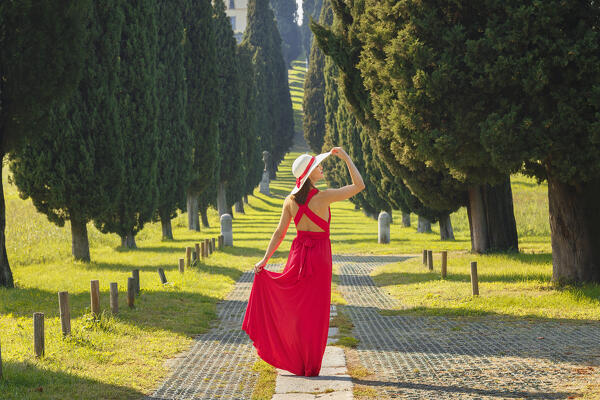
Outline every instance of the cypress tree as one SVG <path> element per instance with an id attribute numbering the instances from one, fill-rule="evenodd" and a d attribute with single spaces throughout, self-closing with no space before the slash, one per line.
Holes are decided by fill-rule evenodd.
<path id="1" fill-rule="evenodd" d="M 221 111 L 219 121 L 219 140 L 220 162 L 217 198 L 217 207 L 219 216 L 228 212 L 234 202 L 241 198 L 242 193 L 227 193 L 228 188 L 235 188 L 245 176 L 246 172 L 241 148 L 246 146 L 245 137 L 246 133 L 240 129 L 241 109 L 243 105 L 240 100 L 240 90 L 241 80 L 251 78 L 240 76 L 236 51 L 237 45 L 229 19 L 226 14 L 223 1 L 217 0 L 214 4 L 214 18 L 216 37 L 216 43 L 218 50 L 217 66 L 219 73 L 219 99 L 221 103 Z"/>
<path id="2" fill-rule="evenodd" d="M 548 179 L 550 223 L 553 254 L 553 281 L 600 282 L 599 247 L 594 245 L 600 238 L 600 219 L 596 210 L 600 197 L 600 143 L 598 132 L 600 73 L 598 20 L 600 8 L 596 2 L 526 1 L 490 1 L 479 3 L 459 2 L 430 13 L 434 3 L 402 4 L 398 10 L 402 18 L 390 19 L 380 13 L 390 6 L 372 3 L 373 19 L 363 21 L 365 47 L 375 44 L 369 35 L 378 31 L 378 44 L 367 53 L 361 70 L 371 77 L 368 88 L 376 102 L 376 111 L 386 132 L 397 126 L 394 142 L 410 140 L 415 143 L 416 152 L 475 180 L 482 175 L 502 180 L 507 174 L 520 170 L 541 180 Z M 388 57 L 395 59 L 394 76 L 390 76 L 392 65 L 377 53 L 378 48 L 392 43 L 396 44 L 388 48 Z M 397 99 L 386 98 L 378 87 L 383 81 L 391 91 L 404 87 Z M 485 203 L 490 201 L 488 194 L 475 187 L 469 196 Z M 474 223 L 481 212 L 470 209 L 470 222 Z M 495 197 L 509 197 L 509 192 L 499 190 Z M 397 45 L 398 34 L 402 34 L 404 46 Z M 391 109 L 397 110 L 393 115 L 384 116 Z M 418 31 L 408 28 L 420 25 Z"/>
<path id="3" fill-rule="evenodd" d="M 188 227 L 192 230 L 200 230 L 199 219 L 199 196 L 206 191 L 214 192 L 203 194 L 208 197 L 215 196 L 219 164 L 218 141 L 218 123 L 220 116 L 220 108 L 217 75 L 217 53 L 215 31 L 212 8 L 210 0 L 188 1 L 185 16 L 186 31 L 185 54 L 186 78 L 188 89 L 186 112 L 187 124 L 192 136 L 192 150 L 193 157 L 191 169 L 191 182 L 187 190 Z M 207 208 L 209 202 L 205 202 Z"/>
<path id="4" fill-rule="evenodd" d="M 257 123 L 256 106 L 256 85 L 255 72 L 250 51 L 244 46 L 237 46 L 237 56 L 239 65 L 240 83 L 240 102 L 245 106 L 241 108 L 240 117 L 240 130 L 245 132 L 246 143 L 243 149 L 244 159 L 244 163 L 246 167 L 246 175 L 244 180 L 240 187 L 244 196 L 252 193 L 262 178 L 263 167 L 262 158 L 262 151 L 259 146 L 259 129 Z"/>
<path id="5" fill-rule="evenodd" d="M 301 28 L 301 33 L 304 52 L 308 61 L 310 62 L 310 52 L 312 48 L 313 39 L 313 35 L 310 29 L 310 18 L 317 20 L 321 14 L 321 10 L 323 2 L 323 0 L 302 0 L 303 14 L 303 18 Z"/>
<path id="6" fill-rule="evenodd" d="M 293 120 L 293 112 L 288 83 L 287 70 L 281 52 L 281 40 L 274 20 L 273 13 L 268 4 L 268 0 L 248 0 L 248 23 L 242 44 L 252 55 L 256 75 L 257 110 L 257 124 L 260 128 L 259 144 L 261 149 L 269 151 L 272 155 L 275 166 L 282 160 L 292 143 L 294 131 Z"/>
<path id="7" fill-rule="evenodd" d="M 68 98 L 77 87 L 85 57 L 84 47 L 85 29 L 91 2 L 87 1 L 63 3 L 49 0 L 34 3 L 0 1 L 0 159 L 31 137 L 46 128 L 52 106 Z M 15 287 L 5 247 L 5 206 L 0 177 L 0 286 Z"/>
<path id="8" fill-rule="evenodd" d="M 171 221 L 176 215 L 177 209 L 185 209 L 185 194 L 190 182 L 190 166 L 192 159 L 192 152 L 189 147 L 191 140 L 191 135 L 186 123 L 186 112 L 187 90 L 184 60 L 184 25 L 183 20 L 186 4 L 186 0 L 159 0 L 160 17 L 158 28 L 158 34 L 157 95 L 160 106 L 157 123 L 160 143 L 159 150 L 157 183 L 159 196 L 157 209 L 154 216 L 154 220 L 160 219 L 162 227 L 162 239 L 173 239 Z"/>
<path id="9" fill-rule="evenodd" d="M 115 199 L 119 197 L 120 186 L 123 176 L 123 157 L 116 97 L 118 83 L 120 38 L 123 20 L 119 0 L 100 0 L 95 2 L 87 24 L 85 68 L 78 88 L 70 99 L 53 107 L 47 128 L 31 138 L 23 147 L 12 154 L 11 168 L 15 182 L 23 198 L 31 197 L 37 210 L 47 215 L 48 219 L 59 226 L 63 226 L 66 220 L 70 220 L 72 236 L 72 254 L 76 260 L 90 261 L 89 245 L 86 225 L 92 218 L 115 209 Z"/>
<path id="10" fill-rule="evenodd" d="M 377 184 L 380 195 L 385 198 L 385 193 L 392 193 L 391 188 L 399 195 L 405 194 L 404 200 L 414 212 L 433 220 L 441 218 L 442 224 L 449 221 L 447 217 L 450 212 L 465 204 L 467 185 L 450 175 L 449 171 L 444 169 L 439 171 L 413 155 L 409 145 L 391 147 L 389 137 L 380 134 L 381 129 L 378 120 L 373 117 L 371 98 L 364 88 L 363 77 L 357 67 L 362 47 L 358 34 L 359 29 L 358 20 L 352 19 L 355 14 L 360 16 L 363 3 L 356 3 L 351 7 L 340 1 L 332 0 L 332 4 L 338 23 L 336 29 L 328 29 L 317 24 L 312 26 L 320 46 L 326 54 L 330 55 L 340 70 L 340 84 L 347 102 L 353 113 L 365 128 L 372 147 L 375 151 L 374 162 L 368 164 L 374 167 L 368 174 L 381 177 L 373 182 Z M 394 196 L 388 196 L 389 201 L 396 209 Z"/>
<path id="11" fill-rule="evenodd" d="M 298 58 L 302 51 L 302 42 L 300 28 L 297 23 L 297 7 L 296 0 L 270 0 L 277 23 L 277 27 L 281 38 L 282 52 L 285 63 L 286 66 L 290 66 L 292 62 Z"/>
<path id="12" fill-rule="evenodd" d="M 324 97 L 325 85 L 324 76 L 325 56 L 316 43 L 313 43 L 310 49 L 309 65 L 304 84 L 304 88 L 303 111 L 304 111 L 303 122 L 304 138 L 313 152 L 318 153 L 322 152 L 325 133 L 325 110 Z M 333 14 L 326 0 L 321 14 L 319 18 L 319 22 L 325 25 L 330 26 L 333 20 Z"/>
<path id="13" fill-rule="evenodd" d="M 117 199 L 117 207 L 115 211 L 106 212 L 95 218 L 95 224 L 100 231 L 117 233 L 121 238 L 121 246 L 129 248 L 136 248 L 135 236 L 152 217 L 156 209 L 158 197 L 157 175 L 159 138 L 157 124 L 158 103 L 156 93 L 157 21 L 157 1 L 150 1 L 142 3 L 122 2 L 125 20 L 122 32 L 120 52 L 120 92 L 118 96 L 118 104 L 120 116 L 120 130 L 122 137 L 124 156 L 124 172 L 120 194 Z"/>

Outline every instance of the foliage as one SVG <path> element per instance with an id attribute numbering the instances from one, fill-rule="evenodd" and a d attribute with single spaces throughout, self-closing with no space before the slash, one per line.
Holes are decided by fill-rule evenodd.
<path id="1" fill-rule="evenodd" d="M 301 32 L 303 48 L 308 61 L 310 62 L 310 52 L 312 48 L 313 39 L 313 35 L 310 29 L 310 19 L 318 19 L 318 17 L 321 13 L 321 9 L 323 0 L 302 0 L 303 18 L 301 28 Z"/>
<path id="2" fill-rule="evenodd" d="M 115 232 L 122 238 L 123 244 L 129 247 L 135 247 L 134 237 L 152 217 L 157 205 L 158 195 L 157 177 L 159 136 L 157 127 L 158 101 L 156 94 L 156 82 L 157 76 L 156 63 L 158 39 L 157 24 L 157 1 L 142 3 L 123 2 L 124 21 L 121 38 L 120 55 L 118 105 L 120 126 L 124 154 L 122 160 L 124 173 L 123 178 L 118 184 L 120 188 L 116 210 L 107 209 L 100 215 L 95 217 L 95 224 L 103 232 Z"/>
<path id="3" fill-rule="evenodd" d="M 218 97 L 217 62 L 217 54 L 215 25 L 212 21 L 213 12 L 210 0 L 199 0 L 197 1 L 187 1 L 184 21 L 186 32 L 186 38 L 184 48 L 186 79 L 188 91 L 186 109 L 186 120 L 192 136 L 192 151 L 193 157 L 191 169 L 193 177 L 188 192 L 200 193 L 210 187 L 214 188 L 219 164 L 218 153 L 218 123 L 220 116 L 220 104 Z"/>
<path id="4" fill-rule="evenodd" d="M 292 61 L 296 60 L 302 52 L 302 44 L 300 28 L 297 23 L 297 7 L 296 0 L 269 0 L 274 13 L 281 39 L 282 53 L 287 67 L 291 66 Z"/>
<path id="5" fill-rule="evenodd" d="M 69 97 L 77 86 L 84 61 L 85 26 L 88 18 L 91 5 L 90 1 L 75 2 L 47 0 L 38 2 L 8 1 L 0 2 L 0 158 L 4 158 L 5 154 L 46 126 L 51 107 Z M 13 287 L 13 279 L 5 247 L 5 211 L 4 200 L 0 198 L 0 286 Z"/>
<path id="6" fill-rule="evenodd" d="M 192 138 L 191 133 L 187 126 L 186 119 L 187 90 L 184 53 L 185 36 L 183 18 L 186 4 L 185 0 L 168 1 L 160 0 L 158 4 L 161 16 L 158 26 L 157 93 L 160 109 L 158 117 L 159 147 L 158 169 L 159 173 L 157 178 L 159 198 L 154 220 L 160 219 L 165 223 L 170 223 L 170 219 L 175 218 L 177 209 L 185 209 L 185 193 L 189 185 L 192 156 L 189 146 Z"/>
<path id="7" fill-rule="evenodd" d="M 240 110 L 240 116 L 239 129 L 244 132 L 244 136 L 246 143 L 242 147 L 246 169 L 246 175 L 244 180 L 235 191 L 241 190 L 243 195 L 251 194 L 262 178 L 263 165 L 262 160 L 262 156 L 258 141 L 259 129 L 257 125 L 256 108 L 256 99 L 255 72 L 252 62 L 252 58 L 247 48 L 238 45 L 236 51 L 236 55 L 239 64 L 240 84 L 240 104 L 243 105 Z M 234 190 L 233 187 L 227 190 Z"/>
<path id="8" fill-rule="evenodd" d="M 250 0 L 248 4 L 248 24 L 242 44 L 252 55 L 256 75 L 257 109 L 256 107 L 257 125 L 260 129 L 260 148 L 271 152 L 275 165 L 281 161 L 291 145 L 294 132 L 292 107 L 288 85 L 287 70 L 281 52 L 280 37 L 267 0 Z"/>
<path id="9" fill-rule="evenodd" d="M 325 55 L 314 42 L 310 48 L 310 54 L 308 70 L 304 85 L 304 93 L 303 108 L 304 112 L 303 125 L 304 137 L 313 152 L 318 154 L 322 151 L 325 132 L 325 111 L 324 96 L 325 86 L 324 75 Z M 319 21 L 330 26 L 331 20 L 325 22 L 323 13 L 319 19 Z M 329 12 L 331 19 L 332 14 Z"/>
<path id="10" fill-rule="evenodd" d="M 123 179 L 123 149 L 117 104 L 117 94 L 119 90 L 119 55 L 123 15 L 118 0 L 105 0 L 95 2 L 86 27 L 85 44 L 86 51 L 84 73 L 75 94 L 67 101 L 56 104 L 50 112 L 47 126 L 20 148 L 11 154 L 11 169 L 15 183 L 19 188 L 22 198 L 31 198 L 37 210 L 45 214 L 51 222 L 63 227 L 66 219 L 83 227 L 92 219 L 115 208 L 122 189 L 120 185 Z M 89 249 L 84 249 L 87 255 L 81 258 L 89 260 Z M 74 254 L 78 259 L 82 254 Z"/>

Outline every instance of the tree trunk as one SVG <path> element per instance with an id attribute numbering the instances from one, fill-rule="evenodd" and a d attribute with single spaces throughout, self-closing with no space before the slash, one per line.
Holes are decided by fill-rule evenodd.
<path id="1" fill-rule="evenodd" d="M 228 211 L 230 216 L 231 216 L 233 220 L 234 218 L 233 206 L 232 205 L 229 209 L 229 211 Z"/>
<path id="2" fill-rule="evenodd" d="M 164 212 L 160 210 L 159 209 L 159 214 L 161 222 L 162 230 L 162 239 L 165 240 L 173 240 L 172 225 L 171 217 L 169 212 Z"/>
<path id="3" fill-rule="evenodd" d="M 451 240 L 455 240 L 455 239 L 451 222 L 450 214 L 447 215 L 442 217 L 441 217 L 439 221 L 440 235 L 440 239 L 443 241 Z"/>
<path id="4" fill-rule="evenodd" d="M 198 201 L 199 195 L 196 193 L 188 191 L 187 198 L 187 203 L 188 225 L 188 229 L 191 230 L 200 231 L 200 228 L 198 212 Z"/>
<path id="5" fill-rule="evenodd" d="M 14 283 L 12 274 L 7 256 L 5 242 L 6 241 L 5 230 L 6 221 L 5 216 L 5 203 L 3 189 L 2 174 L 0 177 L 0 287 L 14 288 Z M 2 173 L 2 162 L 4 154 L 0 151 L 0 174 Z"/>
<path id="6" fill-rule="evenodd" d="M 235 211 L 236 213 L 245 214 L 244 206 L 243 201 L 240 200 L 235 203 Z"/>
<path id="7" fill-rule="evenodd" d="M 410 215 L 409 213 L 402 213 L 402 223 L 403 227 L 409 227 L 411 226 Z"/>
<path id="8" fill-rule="evenodd" d="M 245 204 L 248 204 L 248 196 L 247 194 L 243 196 L 243 200 Z"/>
<path id="9" fill-rule="evenodd" d="M 126 248 L 133 249 L 137 248 L 135 240 L 135 235 L 131 232 L 124 236 L 121 236 L 121 246 Z"/>
<path id="10" fill-rule="evenodd" d="M 72 254 L 75 260 L 87 262 L 90 262 L 90 257 L 89 244 L 87 230 L 86 221 L 81 219 L 76 216 L 71 215 L 72 250 Z"/>
<path id="11" fill-rule="evenodd" d="M 202 208 L 200 211 L 202 223 L 202 226 L 206 228 L 210 228 L 209 222 L 207 216 L 207 208 Z"/>
<path id="12" fill-rule="evenodd" d="M 560 283 L 600 282 L 600 214 L 597 209 L 600 204 L 600 179 L 583 185 L 573 186 L 561 182 L 550 176 L 548 180 L 549 214 L 550 220 L 553 266 L 553 281 Z"/>
<path id="13" fill-rule="evenodd" d="M 227 210 L 226 189 L 226 183 L 224 182 L 219 182 L 217 192 L 217 205 L 218 213 L 219 217 L 224 214 L 228 212 Z"/>
<path id="14" fill-rule="evenodd" d="M 430 221 L 422 216 L 418 216 L 418 223 L 417 232 L 420 233 L 430 233 L 432 232 L 431 225 Z"/>
<path id="15" fill-rule="evenodd" d="M 478 253 L 485 253 L 493 251 L 518 251 L 518 239 L 514 214 L 510 177 L 508 175 L 504 182 L 496 186 L 484 185 L 469 188 L 469 201 L 467 209 L 471 234 L 472 251 Z"/>

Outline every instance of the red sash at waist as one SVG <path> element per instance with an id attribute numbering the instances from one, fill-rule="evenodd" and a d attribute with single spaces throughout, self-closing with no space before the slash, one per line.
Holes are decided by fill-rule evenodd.
<path id="1" fill-rule="evenodd" d="M 296 239 L 302 247 L 300 253 L 298 280 L 305 276 L 310 276 L 312 273 L 312 266 L 310 263 L 306 263 L 306 253 L 308 249 L 314 246 L 314 242 L 316 241 L 329 239 L 329 232 L 297 231 L 297 235 Z"/>

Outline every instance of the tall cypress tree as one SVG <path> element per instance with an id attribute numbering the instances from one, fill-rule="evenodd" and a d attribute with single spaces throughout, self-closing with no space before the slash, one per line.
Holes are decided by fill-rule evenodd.
<path id="1" fill-rule="evenodd" d="M 121 245 L 130 248 L 136 248 L 135 236 L 152 217 L 157 205 L 158 195 L 157 177 L 159 136 L 157 126 L 158 103 L 156 93 L 156 63 L 158 39 L 157 34 L 157 0 L 142 3 L 124 2 L 123 7 L 125 21 L 123 26 L 120 53 L 120 92 L 118 96 L 118 103 L 124 155 L 124 173 L 116 211 L 103 213 L 95 219 L 95 223 L 100 231 L 117 233 L 121 238 Z"/>
<path id="2" fill-rule="evenodd" d="M 325 133 L 325 107 L 324 100 L 325 82 L 324 78 L 325 56 L 316 43 L 313 43 L 310 49 L 309 65 L 304 84 L 304 88 L 303 111 L 304 111 L 303 122 L 304 138 L 313 152 L 318 153 L 322 151 Z M 325 5 L 319 18 L 319 22 L 327 26 L 331 25 L 333 21 L 333 15 L 330 4 L 325 0 Z"/>
<path id="3" fill-rule="evenodd" d="M 97 0 L 94 4 L 86 29 L 86 55 L 84 73 L 75 94 L 66 102 L 59 104 L 52 109 L 50 122 L 46 129 L 30 139 L 28 143 L 11 155 L 11 168 L 15 182 L 23 198 L 31 197 L 37 210 L 47 215 L 49 220 L 60 226 L 70 219 L 72 236 L 72 254 L 76 260 L 90 261 L 90 255 L 86 223 L 102 213 L 114 212 L 115 202 L 122 189 L 119 184 L 123 178 L 123 157 L 116 97 L 118 88 L 119 56 L 122 22 L 121 0 Z"/>
<path id="4" fill-rule="evenodd" d="M 282 160 L 292 143 L 294 131 L 293 120 L 293 112 L 288 83 L 287 70 L 281 52 L 281 40 L 274 19 L 272 11 L 269 7 L 268 0 L 250 0 L 248 4 L 248 24 L 242 45 L 248 49 L 252 54 L 256 77 L 257 108 L 256 112 L 261 133 L 259 138 L 261 149 L 271 152 L 275 166 Z"/>
<path id="5" fill-rule="evenodd" d="M 292 61 L 296 60 L 300 55 L 302 51 L 302 42 L 300 29 L 297 23 L 297 7 L 296 0 L 270 0 L 277 23 L 277 27 L 281 38 L 282 52 L 286 66 L 290 66 Z"/>
<path id="6" fill-rule="evenodd" d="M 187 9 L 185 15 L 186 34 L 185 49 L 185 59 L 187 90 L 186 120 L 192 136 L 192 150 L 193 158 L 191 168 L 191 182 L 187 190 L 188 228 L 192 230 L 200 230 L 199 218 L 199 196 L 204 192 L 209 190 L 216 191 L 219 162 L 218 143 L 218 124 L 220 116 L 220 106 L 218 90 L 217 69 L 217 53 L 215 31 L 212 8 L 210 0 L 186 1 Z M 205 196 L 211 197 L 215 194 L 205 193 Z"/>
<path id="7" fill-rule="evenodd" d="M 84 47 L 85 27 L 91 2 L 87 1 L 75 2 L 57 2 L 52 0 L 33 2 L 0 2 L 0 159 L 23 142 L 46 128 L 51 107 L 56 103 L 68 98 L 77 87 L 85 57 Z M 0 286 L 15 287 L 5 247 L 5 206 L 0 177 Z"/>
<path id="8" fill-rule="evenodd" d="M 214 18 L 216 37 L 216 44 L 218 49 L 217 68 L 219 72 L 219 98 L 221 105 L 219 123 L 219 140 L 220 162 L 217 198 L 217 207 L 219 215 L 229 212 L 230 206 L 242 196 L 235 198 L 227 193 L 227 188 L 232 184 L 237 184 L 246 173 L 242 152 L 242 144 L 245 148 L 245 132 L 240 130 L 240 121 L 242 104 L 240 100 L 240 89 L 241 79 L 249 79 L 250 77 L 240 77 L 238 60 L 236 54 L 236 42 L 230 21 L 225 12 L 224 2 L 217 0 L 214 4 Z"/>
<path id="9" fill-rule="evenodd" d="M 323 0 L 303 0 L 302 3 L 303 12 L 303 16 L 301 28 L 301 32 L 303 47 L 306 56 L 308 61 L 310 62 L 310 53 L 312 46 L 313 40 L 313 36 L 312 32 L 310 28 L 310 18 L 317 20 L 321 14 L 321 10 L 323 2 Z"/>
<path id="10" fill-rule="evenodd" d="M 244 196 L 252 193 L 262 178 L 263 167 L 262 158 L 262 151 L 259 146 L 259 128 L 257 124 L 256 99 L 257 98 L 255 72 L 250 51 L 245 47 L 240 45 L 237 49 L 237 56 L 239 64 L 240 82 L 240 102 L 245 105 L 241 108 L 240 123 L 240 130 L 246 132 L 245 136 L 246 142 L 244 153 L 246 169 L 246 176 L 243 182 L 240 186 Z"/>
<path id="11" fill-rule="evenodd" d="M 159 196 L 157 210 L 154 216 L 155 220 L 160 219 L 162 227 L 162 239 L 173 239 L 171 221 L 176 215 L 177 209 L 185 209 L 185 195 L 190 179 L 190 166 L 192 159 L 192 153 L 189 147 L 191 136 L 185 119 L 186 113 L 187 90 L 184 59 L 184 44 L 185 36 L 183 19 L 186 5 L 186 0 L 159 0 L 160 17 L 158 28 L 158 36 L 157 95 L 160 106 L 157 123 L 160 143 L 159 147 L 158 170 L 157 180 Z"/>

